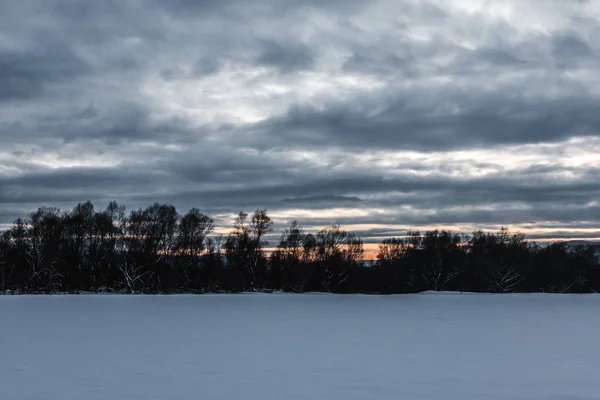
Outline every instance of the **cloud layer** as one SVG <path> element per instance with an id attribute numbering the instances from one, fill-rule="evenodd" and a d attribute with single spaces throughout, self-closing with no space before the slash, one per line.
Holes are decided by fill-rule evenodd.
<path id="1" fill-rule="evenodd" d="M 394 1 L 190 1 L 94 1 L 33 0 L 4 4 L 0 22 L 0 226 L 41 205 L 69 206 L 88 199 L 103 205 L 113 198 L 135 208 L 156 201 L 170 202 L 183 210 L 197 206 L 228 224 L 233 213 L 265 206 L 281 225 L 295 218 L 311 228 L 333 223 L 345 223 L 373 242 L 408 228 L 446 227 L 466 231 L 510 225 L 537 238 L 600 237 L 600 43 L 600 1 Z"/>

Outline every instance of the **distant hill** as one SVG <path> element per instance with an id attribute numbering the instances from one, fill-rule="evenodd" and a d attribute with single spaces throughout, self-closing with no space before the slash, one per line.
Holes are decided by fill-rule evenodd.
<path id="1" fill-rule="evenodd" d="M 568 241 L 563 241 L 559 243 L 563 245 L 563 246 L 573 248 L 581 246 L 596 245 L 600 245 L 600 241 L 586 240 L 566 240 Z"/>

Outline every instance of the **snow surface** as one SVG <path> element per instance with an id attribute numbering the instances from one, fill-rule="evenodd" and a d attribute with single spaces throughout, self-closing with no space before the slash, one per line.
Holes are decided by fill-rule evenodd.
<path id="1" fill-rule="evenodd" d="M 187 399 L 549 399 L 562 400 L 600 399 L 600 295 L 517 295 L 431 294 L 390 296 L 338 295 L 246 295 L 156 296 L 0 296 L 0 400 Z"/>

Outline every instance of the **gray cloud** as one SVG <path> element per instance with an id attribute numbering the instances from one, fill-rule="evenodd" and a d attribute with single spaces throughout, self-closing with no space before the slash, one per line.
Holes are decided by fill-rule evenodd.
<path id="1" fill-rule="evenodd" d="M 0 225 L 41 205 L 72 206 L 75 202 L 90 199 L 104 204 L 113 198 L 138 208 L 154 201 L 172 202 L 182 209 L 196 206 L 215 214 L 225 224 L 229 213 L 266 207 L 278 216 L 278 226 L 295 217 L 309 227 L 332 223 L 390 225 L 390 229 L 360 231 L 369 239 L 398 233 L 398 227 L 449 225 L 492 227 L 511 223 L 542 230 L 537 237 L 596 236 L 599 224 L 600 164 L 598 160 L 600 123 L 596 106 L 600 98 L 600 48 L 595 40 L 600 30 L 597 2 L 546 2 L 529 6 L 519 1 L 496 2 L 497 7 L 467 10 L 452 2 L 373 1 L 169 1 L 141 0 L 92 2 L 55 0 L 6 3 L 0 16 L 0 139 Z"/>
<path id="2" fill-rule="evenodd" d="M 565 63 L 592 55 L 592 51 L 589 45 L 575 33 L 558 33 L 553 36 L 552 43 L 553 47 L 552 50 L 553 54 L 561 63 Z"/>
<path id="3" fill-rule="evenodd" d="M 74 79 L 87 71 L 87 66 L 69 47 L 62 44 L 58 43 L 52 45 L 36 46 L 25 49 L 0 50 L 0 88 L 0 101 L 17 100 L 26 100 L 43 95 L 46 89 L 53 84 Z"/>
<path id="4" fill-rule="evenodd" d="M 312 203 L 315 204 L 321 203 L 337 205 L 345 203 L 355 203 L 363 201 L 359 197 L 355 196 L 351 196 L 329 195 L 323 194 L 325 195 L 305 196 L 286 198 L 282 199 L 283 202 L 302 204 L 304 205 Z"/>
<path id="5" fill-rule="evenodd" d="M 373 104 L 360 104 L 334 103 L 324 109 L 302 105 L 291 108 L 286 115 L 268 121 L 255 129 L 265 135 L 264 140 L 281 144 L 288 143 L 328 146 L 341 145 L 356 147 L 370 147 L 427 150 L 445 150 L 469 147 L 483 147 L 492 145 L 553 142 L 576 136 L 597 136 L 600 131 L 600 119 L 595 106 L 596 99 L 585 94 L 577 98 L 551 99 L 525 99 L 522 94 L 513 92 L 488 94 L 474 92 L 470 89 L 453 88 L 424 88 L 416 92 L 408 91 L 396 94 L 381 107 L 378 99 L 373 99 Z M 438 110 L 441 101 L 447 102 L 448 110 Z"/>
<path id="6" fill-rule="evenodd" d="M 285 44 L 278 43 L 274 41 L 265 41 L 264 48 L 256 60 L 258 64 L 276 68 L 283 72 L 291 72 L 296 70 L 307 69 L 311 67 L 314 63 L 313 54 L 310 47 L 299 43 Z"/>

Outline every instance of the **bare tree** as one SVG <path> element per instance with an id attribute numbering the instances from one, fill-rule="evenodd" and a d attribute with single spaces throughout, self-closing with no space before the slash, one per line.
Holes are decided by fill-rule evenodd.
<path id="1" fill-rule="evenodd" d="M 505 264 L 494 269 L 490 275 L 486 278 L 490 291 L 498 293 L 502 293 L 513 292 L 517 289 L 519 284 L 524 280 L 522 275 L 518 268 L 514 266 L 510 266 Z"/>
<path id="2" fill-rule="evenodd" d="M 214 230 L 214 220 L 205 215 L 195 208 L 192 208 L 187 214 L 182 217 L 179 224 L 176 242 L 176 250 L 180 253 L 186 255 L 194 255 L 199 256 L 206 250 L 206 238 Z"/>
<path id="3" fill-rule="evenodd" d="M 30 218 L 28 222 L 28 234 L 30 245 L 29 249 L 26 253 L 30 262 L 32 269 L 32 277 L 37 281 L 36 285 L 42 283 L 45 287 L 46 291 L 51 291 L 62 285 L 62 280 L 64 277 L 60 271 L 58 266 L 60 258 L 59 248 L 62 235 L 62 222 L 59 209 L 43 207 L 30 214 Z M 39 282 L 38 279 L 43 279 L 43 282 Z"/>
<path id="4" fill-rule="evenodd" d="M 149 208 L 132 211 L 127 222 L 126 237 L 127 261 L 119 266 L 120 271 L 138 271 L 135 275 L 138 281 L 143 277 L 154 282 L 154 289 L 162 290 L 162 281 L 158 269 L 172 253 L 175 244 L 178 215 L 174 206 L 155 203 Z"/>
<path id="5" fill-rule="evenodd" d="M 390 263 L 402 259 L 406 253 L 407 245 L 403 239 L 399 238 L 389 238 L 384 240 L 379 246 L 379 251 L 377 257 L 380 263 Z"/>
<path id="6" fill-rule="evenodd" d="M 137 265 L 126 259 L 124 259 L 116 266 L 121 273 L 123 278 L 123 283 L 130 293 L 136 293 L 143 284 L 143 280 L 146 276 L 150 275 L 153 271 L 147 269 L 145 264 Z"/>
<path id="7" fill-rule="evenodd" d="M 327 291 L 332 292 L 336 291 L 348 281 L 351 275 L 352 270 L 356 267 L 358 262 L 362 259 L 364 251 L 362 240 L 354 235 L 340 228 L 339 224 L 331 227 L 323 229 L 316 234 L 315 241 L 315 262 L 320 266 L 319 279 L 323 288 Z"/>
<path id="8" fill-rule="evenodd" d="M 248 213 L 240 212 L 237 217 L 234 225 L 234 229 L 228 237 L 225 246 L 228 263 L 231 262 L 236 263 L 242 270 L 246 276 L 247 284 L 252 291 L 256 289 L 257 269 L 260 264 L 265 262 L 264 248 L 269 242 L 265 240 L 265 236 L 271 232 L 273 223 L 268 215 L 266 210 L 256 210 L 253 214 L 249 223 L 248 220 Z"/>
<path id="9" fill-rule="evenodd" d="M 272 253 L 271 260 L 272 275 L 276 276 L 279 281 L 281 287 L 285 290 L 296 292 L 303 292 L 308 284 L 309 276 L 304 272 L 311 257 L 310 244 L 313 239 L 312 235 L 307 236 L 303 229 L 297 221 L 293 221 L 284 231 L 276 250 Z"/>
<path id="10" fill-rule="evenodd" d="M 93 204 L 89 201 L 77 204 L 71 211 L 63 214 L 63 257 L 66 267 L 64 271 L 65 275 L 66 285 L 71 289 L 83 289 L 88 290 L 96 286 L 94 281 L 95 277 L 95 272 L 90 253 L 93 237 L 95 213 Z"/>
<path id="11" fill-rule="evenodd" d="M 300 262 L 304 254 L 304 247 L 306 234 L 301 226 L 299 226 L 297 221 L 293 221 L 289 226 L 285 228 L 284 232 L 282 233 L 280 241 L 276 249 L 273 253 L 274 257 L 284 260 L 289 260 L 295 263 Z"/>
<path id="12" fill-rule="evenodd" d="M 175 251 L 180 263 L 185 287 L 189 287 L 192 280 L 191 274 L 198 271 L 201 257 L 207 248 L 207 236 L 214 230 L 214 221 L 209 217 L 203 214 L 197 209 L 193 207 L 186 215 L 182 217 L 179 224 L 175 247 Z"/>
<path id="13" fill-rule="evenodd" d="M 423 281 L 425 289 L 437 291 L 449 290 L 449 284 L 455 280 L 460 274 L 460 270 L 457 264 L 461 261 L 459 258 L 463 253 L 460 249 L 462 238 L 447 231 L 439 231 L 436 230 L 427 232 L 419 241 L 413 234 L 412 241 L 418 244 L 419 248 L 410 250 L 420 252 L 422 257 L 421 264 L 419 268 L 421 277 Z"/>
<path id="14" fill-rule="evenodd" d="M 351 264 L 356 263 L 362 260 L 364 256 L 364 245 L 362 239 L 358 237 L 354 234 L 349 234 L 346 240 L 346 243 L 344 247 L 343 254 L 344 259 L 346 262 Z"/>
<path id="15" fill-rule="evenodd" d="M 5 233 L 0 234 L 0 287 L 2 292 L 5 293 L 7 289 L 7 271 L 9 267 L 8 262 L 8 256 L 10 249 L 10 237 L 8 232 L 3 232 Z"/>
<path id="16" fill-rule="evenodd" d="M 423 269 L 421 275 L 425 283 L 425 287 L 431 290 L 438 291 L 443 291 L 448 289 L 448 284 L 458 277 L 460 273 L 456 268 L 444 266 L 444 264 L 440 262 L 436 262 L 426 266 Z"/>

